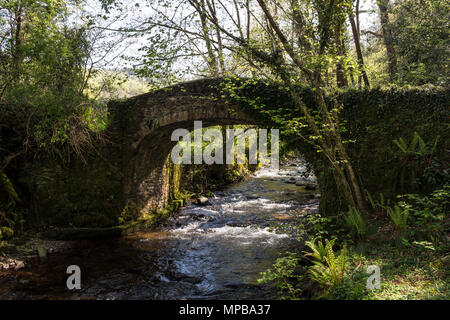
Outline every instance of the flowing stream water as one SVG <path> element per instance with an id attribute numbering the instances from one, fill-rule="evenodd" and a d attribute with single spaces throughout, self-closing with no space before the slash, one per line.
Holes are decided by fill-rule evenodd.
<path id="1" fill-rule="evenodd" d="M 279 171 L 263 168 L 245 181 L 232 185 L 220 192 L 216 192 L 206 205 L 189 204 L 155 231 L 141 231 L 119 239 L 94 240 L 78 241 L 67 251 L 49 256 L 46 261 L 33 263 L 29 267 L 0 276 L 0 299 L 274 299 L 277 293 L 273 286 L 256 284 L 261 272 L 267 270 L 283 252 L 297 248 L 299 244 L 293 234 L 276 232 L 272 225 L 297 221 L 306 213 L 318 210 L 318 196 L 315 191 L 308 191 L 300 181 L 312 181 L 314 177 L 307 174 L 304 162 L 297 160 L 280 167 Z M 71 291 L 66 288 L 66 268 L 70 265 L 78 265 L 81 269 L 81 289 Z"/>

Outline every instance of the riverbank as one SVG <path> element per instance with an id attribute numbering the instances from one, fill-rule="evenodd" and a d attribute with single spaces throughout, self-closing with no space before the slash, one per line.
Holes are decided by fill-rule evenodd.
<path id="1" fill-rule="evenodd" d="M 42 238 L 37 234 L 33 236 L 25 238 L 23 237 L 18 237 L 8 241 L 0 241 L 0 272 L 3 271 L 20 270 L 30 265 L 33 261 L 44 260 L 50 255 L 61 253 L 71 248 L 76 241 L 64 240 L 51 240 Z"/>
<path id="2" fill-rule="evenodd" d="M 301 224 L 293 227 L 302 235 L 301 242 L 308 244 L 304 250 L 291 252 L 278 259 L 272 267 L 267 270 L 260 279 L 260 283 L 274 283 L 279 285 L 279 297 L 286 299 L 369 300 L 450 300 L 450 255 L 449 238 L 444 226 L 448 224 L 448 219 L 440 222 L 443 231 L 440 235 L 437 228 L 433 230 L 434 241 L 410 239 L 408 235 L 412 228 L 400 234 L 386 219 L 383 215 L 372 217 L 366 222 L 370 230 L 369 235 L 363 238 L 355 239 L 347 227 L 339 227 L 333 219 L 321 217 L 319 213 L 305 218 Z M 422 224 L 421 229 L 426 229 Z"/>

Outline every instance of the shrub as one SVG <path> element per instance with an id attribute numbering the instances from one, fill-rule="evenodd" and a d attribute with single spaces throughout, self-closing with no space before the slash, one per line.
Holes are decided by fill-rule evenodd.
<path id="1" fill-rule="evenodd" d="M 407 194 L 398 197 L 403 201 L 399 201 L 399 205 L 409 212 L 411 223 L 413 228 L 409 232 L 411 236 L 427 240 L 432 240 L 435 242 L 445 239 L 445 232 L 448 231 L 449 226 L 449 222 L 447 218 L 447 214 L 450 201 L 450 185 L 446 185 L 441 189 L 437 189 L 430 194 L 425 196 L 421 196 L 416 194 Z"/>
<path id="2" fill-rule="evenodd" d="M 0 227 L 0 234 L 2 238 L 6 240 L 11 239 L 14 235 L 14 230 L 8 227 Z"/>
<path id="3" fill-rule="evenodd" d="M 287 252 L 285 257 L 278 258 L 271 268 L 266 271 L 261 273 L 262 278 L 258 279 L 258 284 L 270 283 L 275 282 L 279 290 L 280 295 L 282 300 L 290 299 L 293 300 L 299 299 L 301 293 L 301 289 L 297 287 L 297 283 L 302 277 L 295 272 L 299 264 L 300 259 L 296 254 L 291 252 Z"/>

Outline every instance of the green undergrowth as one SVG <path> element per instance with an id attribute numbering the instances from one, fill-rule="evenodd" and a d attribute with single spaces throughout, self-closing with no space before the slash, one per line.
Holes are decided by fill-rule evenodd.
<path id="1" fill-rule="evenodd" d="M 341 267 L 337 267 L 337 261 L 326 260 L 318 260 L 314 263 L 306 259 L 305 252 L 312 253 L 306 250 L 303 254 L 288 252 L 278 259 L 270 269 L 261 274 L 260 283 L 273 283 L 279 290 L 280 299 L 318 299 L 341 300 L 404 300 L 439 299 L 448 300 L 450 296 L 450 251 L 437 250 L 427 242 L 419 242 L 409 247 L 402 247 L 389 243 L 375 244 L 365 243 L 348 247 L 344 250 L 334 248 L 333 253 L 335 260 L 340 259 Z M 372 265 L 380 268 L 380 288 L 371 289 L 366 286 L 372 273 L 369 269 Z"/>
<path id="2" fill-rule="evenodd" d="M 364 243 L 351 248 L 348 254 L 347 271 L 341 282 L 324 291 L 323 298 L 330 299 L 360 299 L 393 300 L 450 299 L 450 284 L 449 280 L 450 272 L 449 264 L 450 260 L 449 252 L 437 251 L 426 242 L 410 247 L 400 247 L 387 243 L 375 245 Z M 371 290 L 366 287 L 367 281 L 371 274 L 366 271 L 372 265 L 380 267 L 380 288 Z"/>
<path id="3" fill-rule="evenodd" d="M 398 196 L 398 202 L 387 201 L 383 198 L 376 200 L 369 196 L 370 206 L 368 212 L 360 212 L 353 208 L 348 211 L 332 217 L 324 217 L 318 213 L 308 213 L 299 222 L 274 225 L 274 229 L 280 232 L 289 232 L 296 235 L 299 242 L 299 251 L 284 253 L 269 270 L 261 274 L 260 283 L 270 283 L 278 287 L 281 299 L 391 300 L 450 299 L 450 254 L 449 233 L 450 219 L 448 215 L 450 198 L 450 187 L 446 185 L 426 195 L 409 194 Z M 379 287 L 373 277 L 379 269 Z"/>

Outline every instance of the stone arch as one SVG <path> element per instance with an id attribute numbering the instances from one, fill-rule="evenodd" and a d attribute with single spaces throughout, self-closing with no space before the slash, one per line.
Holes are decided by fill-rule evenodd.
<path id="1" fill-rule="evenodd" d="M 185 83 L 138 96 L 130 99 L 125 107 L 126 111 L 117 112 L 112 116 L 121 123 L 122 131 L 123 179 L 124 197 L 128 205 L 132 205 L 142 216 L 162 208 L 167 202 L 169 195 L 169 188 L 166 164 L 168 155 L 177 142 L 171 141 L 171 135 L 174 130 L 180 128 L 192 131 L 195 120 L 202 120 L 203 126 L 245 124 L 258 124 L 256 117 L 248 112 L 217 97 L 216 86 L 218 79 L 203 79 Z"/>

